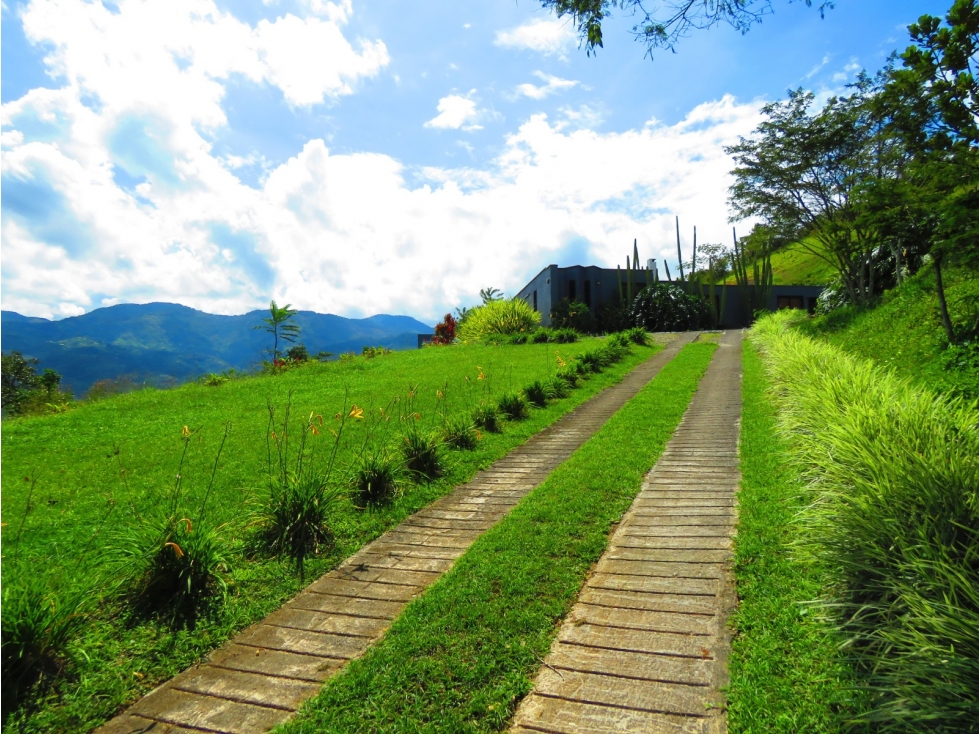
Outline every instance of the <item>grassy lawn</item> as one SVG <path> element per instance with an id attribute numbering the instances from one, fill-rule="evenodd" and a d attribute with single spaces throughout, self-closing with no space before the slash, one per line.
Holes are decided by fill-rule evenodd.
<path id="1" fill-rule="evenodd" d="M 736 635 L 730 660 L 729 727 L 732 734 L 794 734 L 806 732 L 828 734 L 844 730 L 840 718 L 851 716 L 855 706 L 848 688 L 853 682 L 853 672 L 841 658 L 837 647 L 841 639 L 812 615 L 812 608 L 804 604 L 822 595 L 828 580 L 825 567 L 798 559 L 792 550 L 799 531 L 793 520 L 806 502 L 781 440 L 776 432 L 775 411 L 766 392 L 769 386 L 757 350 L 746 340 L 743 355 L 743 409 L 740 444 L 742 480 L 740 491 L 735 571 L 740 604 L 732 620 Z"/>
<path id="2" fill-rule="evenodd" d="M 496 526 L 481 537 L 444 577 L 408 606 L 381 641 L 330 682 L 283 730 L 287 732 L 472 732 L 505 730 L 519 700 L 528 692 L 560 622 L 571 607 L 590 567 L 606 548 L 612 524 L 620 518 L 639 490 L 643 475 L 653 466 L 683 413 L 716 347 L 712 343 L 689 344 L 594 436 Z"/>
<path id="3" fill-rule="evenodd" d="M 346 363 L 316 364 L 273 377 L 253 377 L 213 387 L 193 384 L 167 391 L 147 390 L 83 406 L 67 414 L 6 421 L 2 434 L 3 546 L 3 585 L 28 577 L 41 580 L 63 597 L 76 588 L 101 598 L 95 615 L 68 647 L 70 663 L 56 684 L 42 687 L 5 722 L 5 732 L 86 732 L 122 707 L 195 661 L 243 627 L 267 614 L 300 588 L 292 563 L 245 553 L 249 517 L 266 495 L 267 401 L 282 409 L 291 400 L 295 423 L 312 413 L 325 416 L 327 428 L 336 412 L 355 403 L 372 415 L 414 386 L 414 407 L 423 426 L 435 428 L 437 404 L 453 414 L 554 373 L 559 354 L 564 360 L 603 342 L 587 339 L 571 345 L 469 346 L 404 352 Z M 106 548 L 112 535 L 162 503 L 178 469 L 184 425 L 196 431 L 182 470 L 185 492 L 180 509 L 195 519 L 226 422 L 232 425 L 208 505 L 208 521 L 219 526 L 232 547 L 231 594 L 224 605 L 190 625 L 176 627 L 155 616 L 138 616 L 107 591 Z M 330 523 L 336 538 L 335 548 L 307 562 L 307 579 L 324 572 L 388 528 L 445 493 L 650 357 L 659 347 L 634 347 L 622 361 L 589 378 L 566 398 L 534 410 L 526 421 L 507 423 L 501 434 L 484 433 L 475 451 L 446 451 L 446 476 L 429 484 L 407 484 L 403 494 L 390 506 L 368 511 L 356 508 L 351 497 L 343 496 L 330 511 Z M 349 421 L 338 461 L 345 473 L 364 442 L 368 421 Z M 398 441 L 398 404 L 389 408 L 396 418 L 379 430 L 381 441 Z M 317 459 L 322 462 L 331 439 L 325 430 L 315 440 L 324 442 Z"/>
<path id="4" fill-rule="evenodd" d="M 946 368 L 944 357 L 946 341 L 940 318 L 933 271 L 929 268 L 924 268 L 900 287 L 887 292 L 879 305 L 871 309 L 845 307 L 804 324 L 804 332 L 825 340 L 857 356 L 870 359 L 933 390 L 956 393 L 979 398 L 979 349 L 974 350 L 971 363 L 966 363 L 957 369 Z M 979 312 L 979 277 L 973 272 L 949 269 L 943 273 L 951 319 L 958 328 L 970 327 Z"/>

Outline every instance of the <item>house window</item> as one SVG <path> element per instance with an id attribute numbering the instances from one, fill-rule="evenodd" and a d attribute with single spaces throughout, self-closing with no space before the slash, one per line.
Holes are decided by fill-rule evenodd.
<path id="1" fill-rule="evenodd" d="M 568 280 L 568 300 L 572 301 L 576 300 L 577 295 L 576 290 L 576 280 Z"/>
<path id="2" fill-rule="evenodd" d="M 585 304 L 590 308 L 592 304 L 591 303 L 591 281 L 587 279 L 583 281 L 583 299 Z"/>
<path id="3" fill-rule="evenodd" d="M 777 309 L 780 310 L 789 308 L 796 309 L 804 309 L 803 296 L 777 296 Z"/>
<path id="4" fill-rule="evenodd" d="M 538 301 L 537 290 L 534 290 L 532 295 L 533 301 L 533 306 L 534 310 L 538 310 Z"/>

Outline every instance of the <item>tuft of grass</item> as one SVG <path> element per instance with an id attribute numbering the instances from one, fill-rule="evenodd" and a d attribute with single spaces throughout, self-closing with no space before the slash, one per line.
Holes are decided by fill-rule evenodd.
<path id="1" fill-rule="evenodd" d="M 637 326 L 626 330 L 627 331 L 622 332 L 632 343 L 640 345 L 645 345 L 649 343 L 649 336 L 647 331 L 641 326 Z"/>
<path id="2" fill-rule="evenodd" d="M 351 482 L 362 505 L 375 507 L 388 504 L 394 500 L 401 491 L 403 464 L 395 454 L 384 446 L 369 446 L 362 453 L 357 463 Z"/>
<path id="3" fill-rule="evenodd" d="M 5 722 L 8 714 L 18 706 L 28 691 L 39 683 L 44 676 L 55 677 L 60 673 L 66 661 L 68 646 L 87 620 L 92 594 L 75 590 L 55 591 L 49 578 L 37 574 L 33 574 L 13 581 L 4 581 L 2 595 L 2 706 L 2 717 Z"/>
<path id="4" fill-rule="evenodd" d="M 801 517 L 801 547 L 832 570 L 832 582 L 822 610 L 836 619 L 871 700 L 870 712 L 856 720 L 872 721 L 880 731 L 975 731 L 979 726 L 979 567 L 979 412 L 974 402 L 937 396 L 867 361 L 857 359 L 788 328 L 794 316 L 774 313 L 756 323 L 751 335 L 763 348 L 765 363 L 776 390 L 781 429 L 812 495 Z"/>
<path id="5" fill-rule="evenodd" d="M 530 336 L 530 341 L 536 344 L 552 342 L 551 330 L 542 327 L 535 330 Z"/>
<path id="6" fill-rule="evenodd" d="M 680 419 L 716 346 L 697 342 L 684 348 L 646 387 L 611 418 L 607 424 L 506 517 L 477 540 L 448 573 L 407 607 L 383 638 L 326 685 L 282 730 L 287 734 L 319 732 L 503 732 L 518 702 L 528 691 L 560 623 L 570 609 L 591 566 L 607 546 L 610 529 L 628 507 Z"/>
<path id="7" fill-rule="evenodd" d="M 479 437 L 472 416 L 464 414 L 443 417 L 442 426 L 442 437 L 444 442 L 452 448 L 463 450 L 472 450 L 476 448 Z"/>
<path id="8" fill-rule="evenodd" d="M 566 397 L 570 394 L 572 387 L 566 380 L 561 377 L 556 376 L 544 382 L 544 388 L 547 395 L 555 399 L 561 399 Z"/>
<path id="9" fill-rule="evenodd" d="M 545 380 L 537 379 L 524 388 L 523 392 L 529 402 L 536 407 L 541 408 L 545 407 L 549 399 L 553 399 L 555 397 L 551 384 Z"/>
<path id="10" fill-rule="evenodd" d="M 508 419 L 513 421 L 525 419 L 529 415 L 529 411 L 527 401 L 518 392 L 508 391 L 501 396 L 497 402 L 497 407 L 500 413 Z"/>
<path id="11" fill-rule="evenodd" d="M 740 443 L 739 521 L 735 544 L 735 572 L 739 603 L 731 618 L 734 636 L 729 664 L 728 723 L 731 734 L 795 734 L 800 731 L 827 734 L 845 731 L 844 722 L 861 710 L 860 697 L 853 694 L 854 674 L 840 650 L 841 636 L 817 614 L 811 602 L 821 595 L 831 581 L 828 567 L 799 557 L 793 548 L 800 532 L 795 519 L 808 502 L 776 424 L 776 414 L 768 393 L 769 385 L 756 349 L 746 340 L 743 353 L 742 416 Z"/>
<path id="12" fill-rule="evenodd" d="M 436 434 L 432 432 L 424 431 L 412 420 L 402 434 L 402 443 L 401 448 L 405 469 L 415 477 L 423 481 L 430 481 L 444 474 L 444 466 L 440 453 L 440 443 Z"/>
<path id="13" fill-rule="evenodd" d="M 475 407 L 472 412 L 472 416 L 474 425 L 491 433 L 498 433 L 502 431 L 502 419 L 497 406 L 489 404 L 482 404 Z"/>

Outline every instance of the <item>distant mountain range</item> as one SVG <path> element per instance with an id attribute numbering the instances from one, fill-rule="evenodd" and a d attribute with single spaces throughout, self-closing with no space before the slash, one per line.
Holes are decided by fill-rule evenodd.
<path id="1" fill-rule="evenodd" d="M 52 368 L 62 375 L 62 384 L 80 396 L 99 380 L 130 376 L 136 381 L 159 385 L 186 381 L 206 373 L 222 372 L 228 369 L 247 370 L 259 365 L 273 342 L 270 334 L 253 328 L 268 316 L 268 311 L 255 311 L 239 316 L 213 315 L 184 306 L 167 303 L 127 304 L 97 309 L 87 314 L 56 321 L 22 315 L 11 311 L 0 311 L 0 340 L 3 352 L 18 351 L 39 360 L 39 369 Z M 382 346 L 392 349 L 412 349 L 417 347 L 417 334 L 432 334 L 433 328 L 409 316 L 377 315 L 361 320 L 300 310 L 292 320 L 301 326 L 300 340 L 312 355 L 322 351 L 338 354 L 349 351 L 360 352 L 364 346 Z"/>

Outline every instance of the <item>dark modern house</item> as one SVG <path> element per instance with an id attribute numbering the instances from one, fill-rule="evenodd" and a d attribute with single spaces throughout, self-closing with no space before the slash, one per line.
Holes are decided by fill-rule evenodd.
<path id="1" fill-rule="evenodd" d="M 625 272 L 594 266 L 577 266 L 561 267 L 553 264 L 547 266 L 516 294 L 541 313 L 541 325 L 549 327 L 552 308 L 563 299 L 580 301 L 587 305 L 593 314 L 600 305 L 614 302 L 620 298 L 620 287 L 624 287 Z M 784 308 L 795 308 L 813 311 L 818 297 L 823 290 L 823 286 L 772 285 L 768 308 L 773 311 Z M 724 305 L 721 322 L 726 327 L 746 327 L 737 285 L 715 286 L 715 296 L 718 306 Z M 640 288 L 651 282 L 655 272 L 655 261 L 649 261 L 647 268 L 637 272 L 637 280 Z M 722 289 L 727 291 L 725 296 Z"/>

